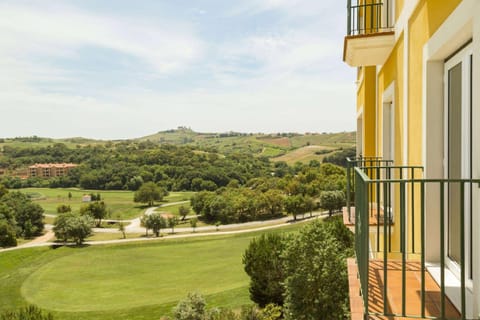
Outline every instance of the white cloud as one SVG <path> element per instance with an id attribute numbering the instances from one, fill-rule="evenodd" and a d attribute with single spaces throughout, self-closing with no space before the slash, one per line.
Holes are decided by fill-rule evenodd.
<path id="1" fill-rule="evenodd" d="M 189 29 L 188 25 L 170 21 L 151 23 L 133 20 L 123 17 L 108 17 L 85 12 L 69 7 L 29 7 L 6 5 L 0 5 L 0 49 L 11 54 L 19 55 L 24 57 L 30 55 L 59 56 L 76 54 L 76 50 L 85 46 L 94 46 L 116 50 L 125 54 L 131 55 L 144 61 L 153 67 L 158 73 L 169 73 L 184 69 L 202 55 L 203 45 L 201 41 L 195 37 L 194 32 Z"/>
<path id="2" fill-rule="evenodd" d="M 325 10 L 332 7 L 332 3 L 338 5 L 338 1 L 312 0 L 243 0 L 243 1 L 235 3 L 231 10 L 230 14 L 234 15 L 251 14 L 253 15 L 263 13 L 269 11 L 281 11 L 293 17 L 310 17 L 315 16 L 319 18 Z"/>
<path id="3" fill-rule="evenodd" d="M 325 19 L 332 19 L 318 10 L 337 1 L 283 0 L 243 0 L 241 4 L 246 14 L 271 10 L 283 11 L 291 23 L 278 22 L 273 28 L 258 29 L 246 28 L 243 37 L 222 38 L 222 42 L 210 39 L 201 40 L 188 21 L 161 19 L 147 21 L 149 14 L 141 21 L 125 16 L 103 15 L 63 6 L 24 6 L 0 4 L 0 86 L 5 89 L 0 96 L 0 136 L 35 135 L 58 137 L 79 136 L 102 138 L 130 138 L 184 125 L 203 131 L 263 131 L 267 132 L 290 131 L 333 131 L 354 129 L 353 117 L 348 116 L 354 109 L 353 71 L 343 71 L 341 60 L 342 37 L 335 34 L 326 36 Z M 109 49 L 133 57 L 128 74 L 137 77 L 132 85 L 126 82 L 114 83 L 107 77 L 105 87 L 93 92 L 82 88 L 89 81 L 77 76 L 83 71 L 74 67 L 60 67 L 59 59 L 73 61 L 86 47 Z M 172 93 L 160 86 L 173 76 L 180 83 Z M 201 8 L 195 13 L 206 18 L 222 15 L 210 8 L 207 14 Z M 92 75 L 102 72 L 94 65 L 89 65 Z M 159 86 L 151 86 L 160 77 Z M 342 76 L 333 76 L 331 69 Z"/>

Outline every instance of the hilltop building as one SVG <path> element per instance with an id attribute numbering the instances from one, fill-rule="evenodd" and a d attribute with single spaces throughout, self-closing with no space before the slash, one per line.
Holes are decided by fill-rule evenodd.
<path id="1" fill-rule="evenodd" d="M 356 260 L 350 261 L 349 274 L 352 319 L 480 319 L 480 92 L 479 88 L 480 80 L 480 0 L 347 0 L 347 34 L 344 40 L 343 60 L 357 71 L 356 84 L 357 158 L 349 159 L 348 178 L 348 192 L 353 204 L 345 212 L 344 221 L 355 229 L 356 245 Z"/>
<path id="2" fill-rule="evenodd" d="M 36 164 L 29 167 L 29 177 L 41 177 L 45 178 L 54 177 L 59 177 L 68 175 L 69 171 L 73 168 L 77 167 L 77 165 L 72 163 L 50 163 L 46 164 Z"/>

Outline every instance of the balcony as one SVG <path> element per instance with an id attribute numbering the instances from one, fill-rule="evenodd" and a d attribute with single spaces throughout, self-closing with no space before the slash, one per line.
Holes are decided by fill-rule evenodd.
<path id="1" fill-rule="evenodd" d="M 355 245 L 356 261 L 349 266 L 349 274 L 351 306 L 360 306 L 361 314 L 352 310 L 352 319 L 381 319 L 472 319 L 471 308 L 470 284 L 473 266 L 470 259 L 472 247 L 470 238 L 473 231 L 467 222 L 472 213 L 469 205 L 472 188 L 480 186 L 480 180 L 470 179 L 423 179 L 423 168 L 419 166 L 394 166 L 391 161 L 375 158 L 367 159 L 348 159 L 347 176 L 347 199 L 354 199 L 355 208 L 351 208 L 348 200 L 345 214 L 347 218 L 350 208 L 351 222 L 355 229 Z M 454 255 L 455 266 L 451 266 Z"/>
<path id="2" fill-rule="evenodd" d="M 384 0 L 384 3 L 377 0 L 352 0 L 348 0 L 347 7 L 347 35 L 344 40 L 344 51 L 343 60 L 349 65 L 353 67 L 381 65 L 385 62 L 395 44 L 395 37 L 393 29 L 394 21 L 392 0 Z"/>

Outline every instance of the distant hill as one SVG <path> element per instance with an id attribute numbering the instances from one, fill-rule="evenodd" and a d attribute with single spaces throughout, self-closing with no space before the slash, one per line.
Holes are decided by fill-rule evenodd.
<path id="1" fill-rule="evenodd" d="M 329 155 L 342 148 L 354 147 L 356 138 L 355 132 L 327 133 L 308 133 L 304 134 L 292 133 L 277 133 L 273 134 L 229 132 L 223 133 L 199 133 L 184 127 L 180 127 L 174 130 L 161 131 L 155 134 L 135 139 L 138 141 L 165 144 L 190 145 L 196 148 L 222 154 L 237 152 L 246 152 L 270 158 L 275 161 L 285 161 L 291 164 L 297 161 L 306 162 L 315 159 L 321 161 L 325 155 Z"/>
<path id="2" fill-rule="evenodd" d="M 62 143 L 71 148 L 88 145 L 109 145 L 117 143 L 149 143 L 160 144 L 187 145 L 201 151 L 215 152 L 220 154 L 241 153 L 246 153 L 270 158 L 275 161 L 285 161 L 291 165 L 297 161 L 306 162 L 315 159 L 321 161 L 325 155 L 332 154 L 341 148 L 353 147 L 355 143 L 355 132 L 327 133 L 308 133 L 304 134 L 292 133 L 277 133 L 273 134 L 229 132 L 221 133 L 202 133 L 196 132 L 186 127 L 179 127 L 176 129 L 168 130 L 135 139 L 110 141 L 89 139 L 80 137 L 61 139 L 54 139 L 32 136 L 34 137 L 0 138 L 0 156 L 2 148 L 10 146 L 30 148 L 41 147 Z"/>

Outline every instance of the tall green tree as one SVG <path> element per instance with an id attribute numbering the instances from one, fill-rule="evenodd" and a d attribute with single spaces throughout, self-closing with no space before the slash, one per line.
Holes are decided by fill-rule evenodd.
<path id="1" fill-rule="evenodd" d="M 0 219 L 0 247 L 13 247 L 17 245 L 17 242 L 15 228 L 5 220 Z"/>
<path id="2" fill-rule="evenodd" d="M 336 211 L 341 210 L 343 206 L 344 206 L 346 201 L 344 193 L 341 191 L 323 191 L 320 195 L 320 206 L 325 209 L 329 210 L 329 216 L 332 216 L 333 212 Z"/>
<path id="3" fill-rule="evenodd" d="M 155 201 L 162 201 L 163 197 L 167 195 L 167 192 L 162 188 L 157 185 L 153 182 L 148 182 L 141 185 L 139 189 L 135 192 L 134 197 L 134 202 L 146 203 L 150 206 L 153 206 Z"/>
<path id="4" fill-rule="evenodd" d="M 278 234 L 264 234 L 259 237 L 252 239 L 243 256 L 243 262 L 245 271 L 250 277 L 250 284 L 249 288 L 251 300 L 257 303 L 261 308 L 271 303 L 279 305 L 283 305 L 284 300 L 283 296 L 284 292 L 283 283 L 285 279 L 285 275 L 283 263 L 281 256 L 286 244 L 286 237 Z"/>
<path id="5" fill-rule="evenodd" d="M 289 196 L 285 198 L 284 202 L 284 206 L 287 213 L 292 214 L 295 221 L 296 219 L 297 221 L 297 215 L 305 213 L 304 197 L 301 195 L 292 195 L 294 196 Z"/>
<path id="6" fill-rule="evenodd" d="M 192 228 L 192 232 L 195 232 L 195 228 L 197 227 L 198 218 L 194 217 L 189 220 L 190 224 L 190 225 Z"/>
<path id="7" fill-rule="evenodd" d="M 91 227 L 94 222 L 92 218 L 88 215 L 80 215 L 70 212 L 61 214 L 55 219 L 54 224 L 53 230 L 57 238 L 62 240 L 66 242 L 71 239 L 73 241 L 78 245 L 81 245 L 87 237 L 91 235 Z"/>
<path id="8" fill-rule="evenodd" d="M 161 230 L 161 229 L 166 227 L 167 223 L 164 217 L 158 213 L 154 212 L 146 217 L 145 227 L 152 230 L 156 236 L 157 237 L 159 237 Z"/>
<path id="9" fill-rule="evenodd" d="M 178 218 L 175 216 L 170 216 L 169 218 L 168 216 L 167 223 L 168 227 L 172 229 L 172 234 L 174 234 L 174 229 L 175 227 L 178 223 Z"/>
<path id="10" fill-rule="evenodd" d="M 81 215 L 87 215 L 94 219 L 97 227 L 101 227 L 101 221 L 110 215 L 106 205 L 103 201 L 95 201 L 81 207 L 80 210 Z"/>
<path id="11" fill-rule="evenodd" d="M 190 208 L 186 206 L 181 205 L 178 209 L 178 212 L 181 217 L 182 217 L 182 221 L 184 221 L 186 217 L 189 213 L 190 212 Z"/>
<path id="12" fill-rule="evenodd" d="M 326 223 L 315 221 L 300 231 L 299 235 L 288 242 L 283 255 L 286 278 L 285 283 L 285 320 L 321 320 L 344 319 L 348 313 L 348 284 L 346 262 L 346 256 L 350 253 L 329 229 Z"/>
<path id="13" fill-rule="evenodd" d="M 0 198 L 0 202 L 12 209 L 15 215 L 16 227 L 18 236 L 22 236 L 29 237 L 39 235 L 44 231 L 43 215 L 44 211 L 42 207 L 36 203 L 34 203 L 24 194 L 20 192 L 9 192 Z"/>

